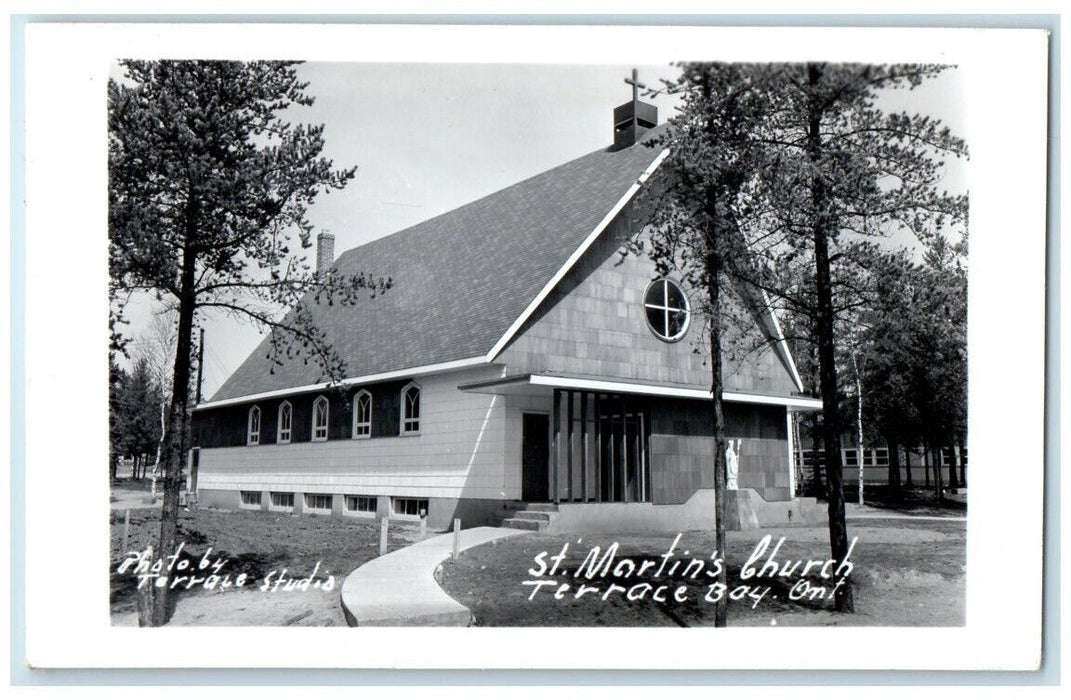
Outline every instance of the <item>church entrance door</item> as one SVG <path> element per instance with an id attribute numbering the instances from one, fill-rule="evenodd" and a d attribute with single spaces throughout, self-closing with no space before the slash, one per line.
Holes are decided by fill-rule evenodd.
<path id="1" fill-rule="evenodd" d="M 549 416 L 545 414 L 524 413 L 522 433 L 522 500 L 530 502 L 547 502 L 549 490 Z"/>

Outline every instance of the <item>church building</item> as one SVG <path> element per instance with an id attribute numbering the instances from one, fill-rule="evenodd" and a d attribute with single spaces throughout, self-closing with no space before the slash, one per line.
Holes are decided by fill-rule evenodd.
<path id="1" fill-rule="evenodd" d="M 625 252 L 624 243 L 643 229 L 637 194 L 657 181 L 667 150 L 650 145 L 658 111 L 635 98 L 614 110 L 614 144 L 404 230 L 333 257 L 333 237 L 320 235 L 318 257 L 321 274 L 368 273 L 392 279 L 388 292 L 347 305 L 308 302 L 317 323 L 346 364 L 349 376 L 339 385 L 324 383 L 317 365 L 297 359 L 271 369 L 267 337 L 210 399 L 195 407 L 192 434 L 193 485 L 200 507 L 256 509 L 352 518 L 428 519 L 429 526 L 498 524 L 557 532 L 643 532 L 714 528 L 715 516 L 710 378 L 698 293 L 673 276 L 660 276 L 646 255 Z M 740 298 L 750 309 L 756 350 L 725 360 L 723 397 L 731 455 L 727 517 L 729 528 L 821 520 L 813 499 L 799 498 L 794 489 L 793 412 L 821 407 L 805 391 L 774 314 L 764 303 Z"/>

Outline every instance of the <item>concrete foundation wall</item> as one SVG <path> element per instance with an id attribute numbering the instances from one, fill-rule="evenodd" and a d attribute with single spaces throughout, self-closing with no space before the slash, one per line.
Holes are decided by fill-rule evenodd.
<path id="1" fill-rule="evenodd" d="M 562 503 L 547 531 L 553 534 L 574 533 L 644 534 L 649 533 L 673 533 L 691 530 L 713 530 L 716 524 L 714 489 L 702 489 L 695 492 L 687 502 L 679 505 L 656 505 L 649 503 Z"/>
<path id="2" fill-rule="evenodd" d="M 828 523 L 827 507 L 823 504 L 818 504 L 815 498 L 801 497 L 771 502 L 763 499 L 754 489 L 745 488 L 726 492 L 726 528 L 730 530 L 744 530 L 781 525 L 819 525 Z"/>
<path id="3" fill-rule="evenodd" d="M 235 490 L 212 490 L 198 489 L 198 506 L 205 508 L 215 508 L 225 510 L 238 510 L 240 507 L 240 498 L 239 491 Z"/>
<path id="4" fill-rule="evenodd" d="M 464 528 L 486 525 L 498 525 L 500 512 L 504 501 L 500 499 L 474 499 L 428 498 L 427 527 L 433 530 L 446 530 L 452 528 L 453 519 L 460 518 Z M 374 520 L 386 517 L 399 522 L 419 522 L 419 517 L 393 514 L 391 496 L 378 496 L 376 513 L 351 511 L 345 509 L 346 494 L 338 493 L 332 494 L 332 506 L 330 510 L 311 510 L 305 507 L 304 492 L 295 492 L 292 513 L 305 517 L 339 517 Z M 246 510 L 279 511 L 271 505 L 269 490 L 262 492 L 261 507 L 241 506 L 239 490 L 201 489 L 198 494 L 200 507 L 227 510 Z"/>

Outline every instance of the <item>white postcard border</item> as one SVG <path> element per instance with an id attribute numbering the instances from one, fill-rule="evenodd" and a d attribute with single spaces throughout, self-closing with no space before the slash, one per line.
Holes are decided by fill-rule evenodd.
<path id="1" fill-rule="evenodd" d="M 271 25 L 40 25 L 26 27 L 26 373 L 26 655 L 33 667 L 540 668 L 1031 669 L 1040 659 L 1043 454 L 1047 39 L 1042 31 L 926 29 Z M 688 59 L 954 62 L 965 70 L 971 195 L 970 398 L 971 501 L 968 527 L 967 624 L 964 628 L 698 629 L 532 629 L 112 628 L 108 616 L 107 554 L 107 478 L 107 309 L 105 85 L 111 60 L 118 57 L 300 58 L 323 61 L 452 62 L 656 63 Z"/>

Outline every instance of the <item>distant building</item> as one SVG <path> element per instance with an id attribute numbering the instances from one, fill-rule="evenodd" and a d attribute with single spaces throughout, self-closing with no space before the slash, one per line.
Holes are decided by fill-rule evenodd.
<path id="1" fill-rule="evenodd" d="M 660 277 L 647 257 L 619 253 L 640 220 L 633 198 L 657 172 L 667 153 L 641 142 L 658 118 L 653 106 L 634 100 L 614 110 L 616 143 L 410 228 L 331 258 L 331 240 L 322 240 L 317 261 L 340 275 L 368 271 L 393 278 L 392 290 L 353 306 L 312 304 L 314 315 L 352 374 L 340 388 L 319 383 L 319 369 L 298 359 L 270 372 L 267 338 L 194 415 L 198 499 L 201 507 L 254 508 L 357 517 L 418 518 L 423 511 L 434 528 L 460 517 L 464 525 L 493 522 L 562 531 L 641 531 L 714 527 L 714 510 L 709 368 L 693 342 L 705 326 L 692 309 L 691 291 L 677 279 Z M 794 494 L 790 411 L 819 408 L 818 400 L 800 395 L 804 389 L 772 312 L 761 303 L 751 308 L 761 350 L 728 367 L 724 394 L 728 435 L 739 442 L 739 472 L 727 515 L 733 527 L 817 517 L 813 503 Z"/>

